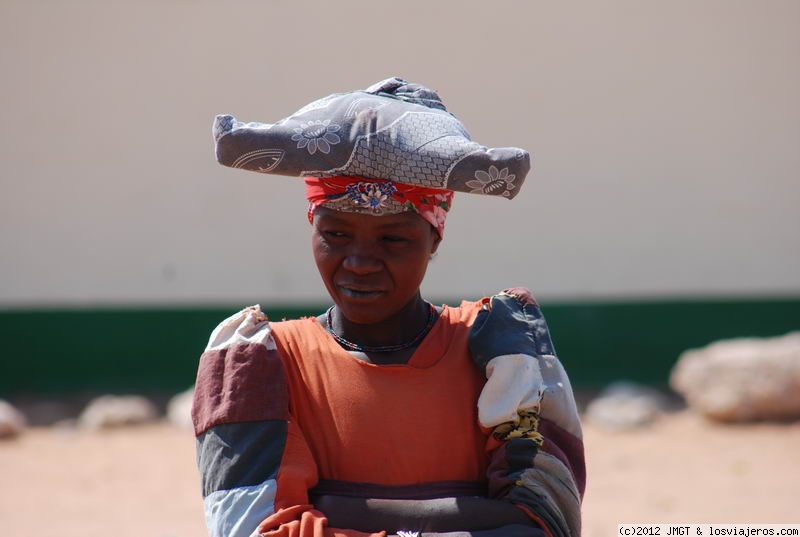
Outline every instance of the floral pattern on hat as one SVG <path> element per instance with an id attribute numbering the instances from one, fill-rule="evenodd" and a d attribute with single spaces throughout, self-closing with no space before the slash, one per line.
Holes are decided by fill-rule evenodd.
<path id="1" fill-rule="evenodd" d="M 339 143 L 342 139 L 336 134 L 341 128 L 339 125 L 331 123 L 330 119 L 311 121 L 307 123 L 301 123 L 301 126 L 293 129 L 295 134 L 290 138 L 297 143 L 297 148 L 300 149 L 306 148 L 311 156 L 319 150 L 321 153 L 330 154 L 331 146 Z"/>
<path id="2" fill-rule="evenodd" d="M 474 172 L 475 180 L 466 181 L 466 186 L 472 189 L 469 193 L 486 194 L 498 194 L 507 197 L 511 195 L 510 191 L 517 187 L 514 183 L 516 176 L 510 173 L 508 168 L 499 169 L 492 165 L 488 171 L 478 170 Z"/>

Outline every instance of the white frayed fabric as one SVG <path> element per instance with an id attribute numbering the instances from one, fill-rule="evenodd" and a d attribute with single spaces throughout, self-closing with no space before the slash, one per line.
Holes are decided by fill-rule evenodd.
<path id="1" fill-rule="evenodd" d="M 205 351 L 220 350 L 238 344 L 263 344 L 269 351 L 277 348 L 274 341 L 267 317 L 262 311 L 258 304 L 244 309 L 220 323 L 212 333 Z"/>
<path id="2" fill-rule="evenodd" d="M 483 427 L 491 428 L 504 423 L 511 422 L 518 423 L 520 411 L 531 411 L 538 412 L 544 386 L 541 369 L 537 357 L 523 354 L 509 354 L 495 357 L 488 362 L 486 369 L 487 381 L 480 395 L 478 402 L 479 421 Z"/>

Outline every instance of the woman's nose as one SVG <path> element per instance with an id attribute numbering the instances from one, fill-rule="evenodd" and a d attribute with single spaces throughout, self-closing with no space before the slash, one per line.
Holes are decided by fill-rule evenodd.
<path id="1" fill-rule="evenodd" d="M 356 274 L 367 274 L 377 272 L 382 269 L 382 263 L 379 258 L 368 250 L 363 248 L 355 248 L 348 253 L 343 260 L 342 266 L 347 270 Z"/>

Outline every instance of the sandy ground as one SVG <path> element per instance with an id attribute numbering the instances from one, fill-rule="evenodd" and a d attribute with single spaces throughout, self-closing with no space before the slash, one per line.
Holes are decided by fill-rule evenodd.
<path id="1" fill-rule="evenodd" d="M 584 425 L 589 479 L 584 505 L 584 537 L 615 535 L 617 523 L 800 523 L 800 423 L 727 426 L 710 424 L 685 410 L 665 417 L 647 429 L 625 432 L 611 432 Z M 184 537 L 205 535 L 198 480 L 194 464 L 194 440 L 190 433 L 164 423 L 102 432 L 79 432 L 62 428 L 33 427 L 19 438 L 0 442 L 0 532 L 3 537 L 35 537 L 55 535 L 62 537 Z"/>

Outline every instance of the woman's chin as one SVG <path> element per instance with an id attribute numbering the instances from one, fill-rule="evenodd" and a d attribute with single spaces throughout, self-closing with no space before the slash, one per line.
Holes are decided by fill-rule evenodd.
<path id="1" fill-rule="evenodd" d="M 370 298 L 361 297 L 353 299 L 348 298 L 344 299 L 340 297 L 336 301 L 336 308 L 345 319 L 352 323 L 365 325 L 381 323 L 397 313 L 397 308 L 395 305 L 386 303 L 381 301 L 382 296 Z"/>
<path id="2" fill-rule="evenodd" d="M 352 303 L 345 305 L 336 305 L 341 313 L 349 322 L 357 324 L 366 325 L 379 323 L 385 320 L 389 317 L 384 309 L 367 306 L 368 307 L 358 307 Z"/>

